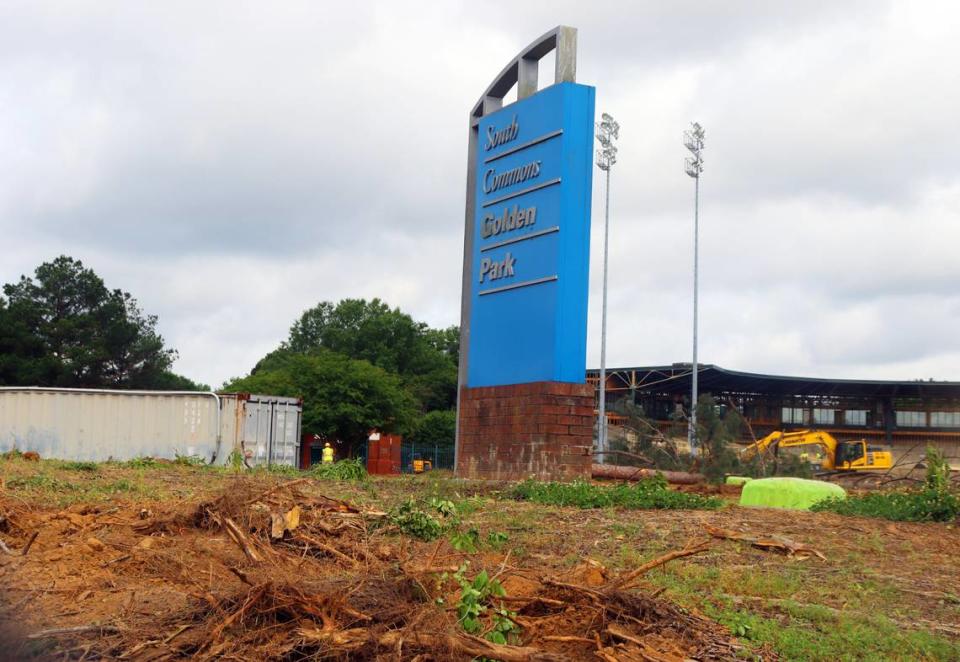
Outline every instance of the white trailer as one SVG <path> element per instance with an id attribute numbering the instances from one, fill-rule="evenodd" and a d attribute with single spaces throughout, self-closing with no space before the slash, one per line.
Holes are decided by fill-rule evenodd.
<path id="1" fill-rule="evenodd" d="M 0 387 L 0 453 L 14 449 L 37 452 L 42 458 L 91 461 L 126 460 L 144 456 L 173 459 L 177 456 L 198 456 L 210 463 L 225 464 L 233 451 L 242 454 L 250 465 L 298 465 L 302 402 L 295 398 L 251 394 L 178 391 L 137 391 L 28 387 Z"/>

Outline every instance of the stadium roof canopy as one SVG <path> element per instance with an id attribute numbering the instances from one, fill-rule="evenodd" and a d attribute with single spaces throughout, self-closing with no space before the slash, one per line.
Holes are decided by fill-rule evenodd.
<path id="1" fill-rule="evenodd" d="M 698 369 L 698 391 L 703 392 L 750 394 L 776 396 L 814 396 L 884 398 L 960 399 L 960 382 L 930 381 L 891 381 L 813 378 L 760 374 L 728 370 L 712 364 L 699 364 Z M 676 363 L 671 365 L 617 368 L 608 368 L 608 389 L 615 390 L 635 389 L 639 391 L 665 394 L 688 393 L 691 387 L 691 363 Z M 590 369 L 587 376 L 598 377 L 599 369 Z"/>

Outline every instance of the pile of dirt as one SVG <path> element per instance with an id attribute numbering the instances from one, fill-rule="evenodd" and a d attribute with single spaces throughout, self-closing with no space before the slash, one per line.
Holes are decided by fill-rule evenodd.
<path id="1" fill-rule="evenodd" d="M 615 578 L 597 564 L 583 564 L 561 577 L 544 576 L 533 569 L 511 565 L 510 553 L 464 554 L 451 549 L 446 541 L 423 543 L 397 533 L 386 514 L 324 496 L 313 479 L 298 479 L 265 489 L 262 483 L 239 480 L 218 498 L 169 508 L 161 504 L 109 508 L 77 507 L 63 511 L 36 510 L 9 498 L 0 498 L 0 534 L 10 551 L 0 553 L 0 594 L 6 633 L 16 628 L 16 656 L 98 659 L 151 660 L 193 657 L 247 659 L 372 659 L 467 660 L 479 657 L 503 660 L 735 660 L 741 648 L 722 626 L 637 588 L 645 572 L 670 560 L 703 552 L 707 543 L 692 544 Z M 464 631 L 457 610 L 464 576 L 474 577 L 482 571 L 505 588 L 506 596 L 487 596 L 476 637 Z M 514 624 L 508 644 L 494 643 L 483 636 L 493 625 L 494 610 Z"/>

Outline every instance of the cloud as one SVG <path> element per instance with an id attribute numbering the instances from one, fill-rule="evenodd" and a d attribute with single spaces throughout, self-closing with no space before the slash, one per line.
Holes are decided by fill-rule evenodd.
<path id="1" fill-rule="evenodd" d="M 691 311 L 692 182 L 682 174 L 681 130 L 695 118 L 708 130 L 702 193 L 701 358 L 735 369 L 845 377 L 960 378 L 960 352 L 953 341 L 960 314 L 955 292 L 960 176 L 958 133 L 949 128 L 960 111 L 958 12 L 952 4 L 899 2 L 581 3 L 519 3 L 239 3 L 20 3 L 0 8 L 0 279 L 6 283 L 62 252 L 81 258 L 114 286 L 132 291 L 181 355 L 176 369 L 211 384 L 245 372 L 280 341 L 298 313 L 321 300 L 376 295 L 435 325 L 458 323 L 467 115 L 478 95 L 516 51 L 559 22 L 579 26 L 579 80 L 598 86 L 598 110 L 613 112 L 623 125 L 620 158 L 612 177 L 609 356 L 612 364 L 631 365 L 689 360 Z M 598 362 L 603 182 L 595 178 L 589 363 Z"/>

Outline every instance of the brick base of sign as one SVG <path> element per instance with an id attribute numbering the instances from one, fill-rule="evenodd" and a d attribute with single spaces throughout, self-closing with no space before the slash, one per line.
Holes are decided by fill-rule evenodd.
<path id="1" fill-rule="evenodd" d="M 457 470 L 459 477 L 500 480 L 517 480 L 532 477 L 547 480 L 589 479 L 593 462 L 594 390 L 590 385 L 559 382 L 536 382 L 524 384 L 488 387 L 462 388 L 460 396 L 459 446 Z"/>

